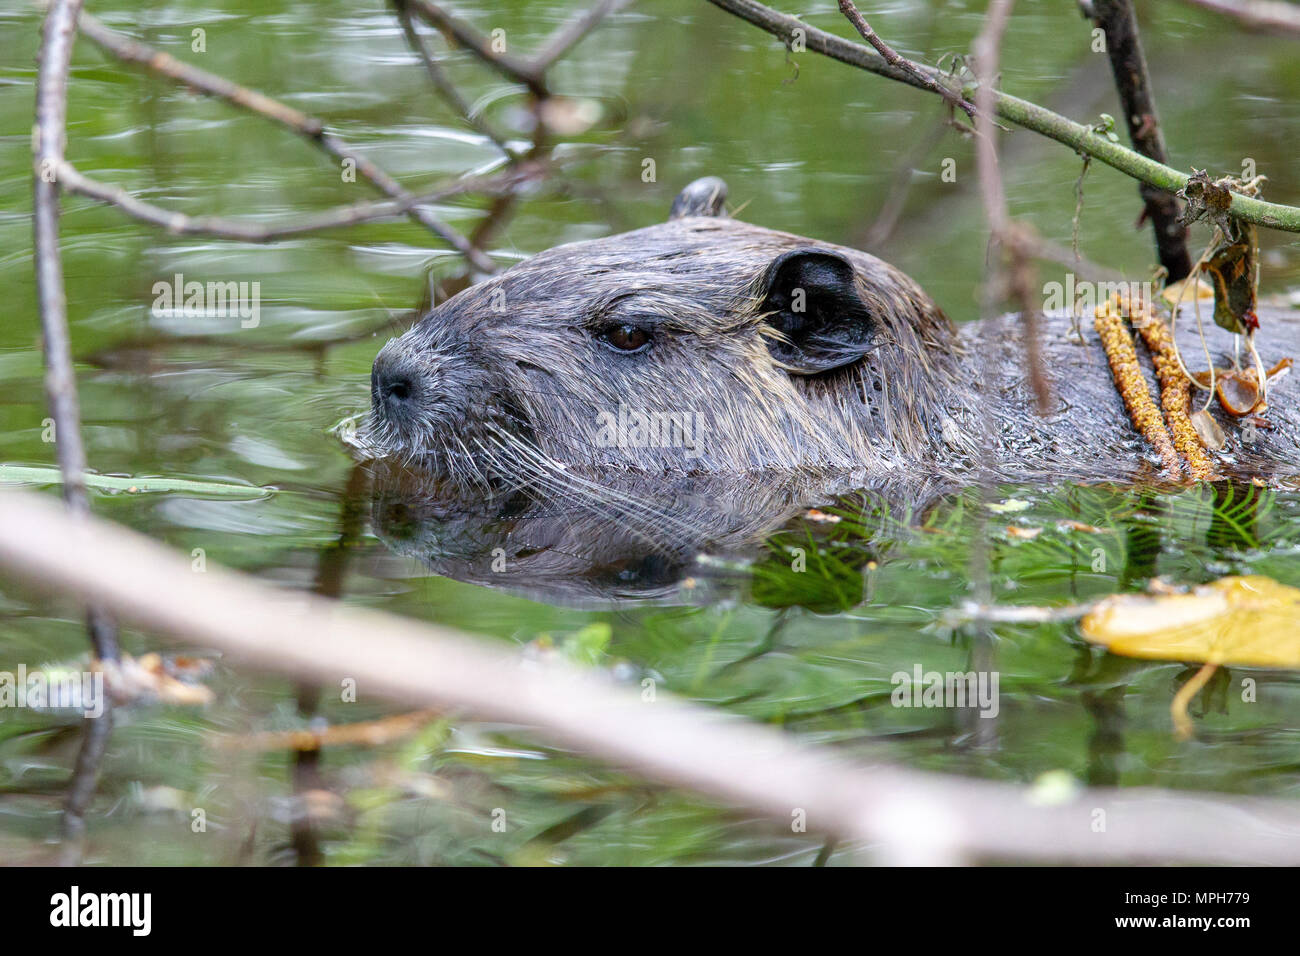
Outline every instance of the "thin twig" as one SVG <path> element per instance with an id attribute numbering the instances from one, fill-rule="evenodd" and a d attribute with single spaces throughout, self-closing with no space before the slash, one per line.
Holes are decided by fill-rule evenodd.
<path id="1" fill-rule="evenodd" d="M 531 69 L 538 75 L 543 75 L 607 17 L 622 10 L 631 4 L 632 0 L 600 0 L 591 7 L 576 14 L 549 37 L 531 60 Z"/>
<path id="2" fill-rule="evenodd" d="M 839 0 L 839 8 L 866 41 L 872 45 L 889 64 L 907 72 L 925 88 L 937 93 L 954 108 L 960 109 L 973 119 L 976 112 L 976 106 L 965 99 L 960 93 L 942 84 L 931 75 L 925 72 L 915 63 L 897 53 L 876 34 L 851 0 Z"/>
<path id="3" fill-rule="evenodd" d="M 1070 800 L 1046 805 L 1029 803 L 1024 788 L 1001 782 L 952 777 L 880 764 L 865 767 L 787 733 L 676 699 L 660 687 L 653 702 L 590 671 L 558 664 L 525 666 L 517 653 L 488 640 L 302 593 L 288 593 L 209 564 L 207 574 L 192 574 L 188 558 L 134 532 L 97 520 L 73 521 L 37 493 L 0 492 L 0 567 L 44 591 L 68 592 L 105 604 L 143 629 L 225 651 L 249 664 L 333 687 L 346 676 L 367 693 L 416 708 L 446 708 L 529 727 L 559 742 L 661 782 L 687 788 L 789 823 L 793 811 L 803 810 L 810 830 L 866 841 L 882 851 L 968 860 L 1133 861 L 1292 864 L 1300 862 L 1300 813 L 1291 801 L 1143 789 L 1086 789 Z M 1106 817 L 1105 833 L 1092 828 L 1100 810 Z"/>
<path id="4" fill-rule="evenodd" d="M 936 147 L 950 126 L 951 115 L 945 109 L 943 117 L 939 118 L 909 150 L 897 167 L 889 192 L 876 217 L 861 239 L 863 248 L 868 251 L 883 245 L 893 232 L 906 204 L 906 200 L 915 177 L 916 168 Z"/>
<path id="5" fill-rule="evenodd" d="M 1191 177 L 1172 168 L 1151 160 L 1130 149 L 1111 141 L 1091 127 L 1076 123 L 1049 110 L 996 89 L 992 99 L 997 116 L 1068 146 L 1076 152 L 1084 153 L 1134 178 L 1166 190 L 1175 191 L 1184 187 Z M 804 38 L 807 49 L 863 70 L 930 92 L 929 87 L 906 70 L 891 64 L 870 48 L 818 29 L 753 0 L 708 0 L 714 5 L 764 30 L 789 45 L 797 33 Z M 1300 232 L 1300 208 L 1271 203 L 1233 193 L 1230 210 L 1233 216 L 1263 226 L 1289 232 Z M 921 65 L 920 70 L 938 80 L 944 79 L 943 73 Z M 963 95 L 970 98 L 976 94 L 976 83 L 963 86 Z"/>
<path id="6" fill-rule="evenodd" d="M 544 78 L 531 64 L 518 59 L 506 52 L 497 52 L 492 49 L 492 41 L 474 28 L 448 13 L 429 0 L 404 0 L 413 12 L 461 46 L 511 80 L 525 86 L 536 98 L 543 99 L 550 96 Z"/>
<path id="7" fill-rule="evenodd" d="M 409 45 L 419 58 L 436 91 L 462 119 L 495 145 L 512 162 L 519 155 L 506 141 L 482 116 L 475 114 L 456 88 L 446 76 L 412 21 L 406 0 L 393 0 L 397 18 Z"/>
<path id="8" fill-rule="evenodd" d="M 67 866 L 80 864 L 84 851 L 87 826 L 85 820 L 95 793 L 99 771 L 114 725 L 111 697 L 108 693 L 104 697 L 105 710 L 99 717 L 83 719 L 83 736 L 68 789 L 61 825 L 62 846 L 60 853 L 60 864 Z"/>
<path id="9" fill-rule="evenodd" d="M 412 734 L 421 729 L 440 716 L 440 711 L 426 709 L 368 720 L 324 725 L 313 725 L 307 728 L 283 731 L 268 731 L 247 735 L 225 735 L 214 740 L 215 747 L 230 750 L 267 751 L 286 750 L 301 754 L 318 754 L 322 749 L 343 746 L 377 747 Z"/>
<path id="10" fill-rule="evenodd" d="M 71 512 L 80 516 L 89 512 L 84 475 L 88 463 L 81 437 L 81 417 L 72 360 L 59 238 L 59 185 L 57 172 L 63 160 L 66 139 L 67 79 L 81 0 L 59 0 L 51 5 L 45 22 L 36 94 L 34 201 L 34 261 L 46 368 L 45 385 L 48 406 L 54 421 L 56 454 L 63 480 L 63 495 Z M 88 627 L 96 655 L 105 661 L 118 657 L 116 627 L 108 617 L 88 607 Z"/>
<path id="11" fill-rule="evenodd" d="M 424 0 L 394 0 L 409 42 L 417 48 L 432 80 L 450 101 L 472 122 L 468 108 L 445 78 L 415 30 L 410 18 L 411 9 L 454 41 L 466 47 L 509 79 L 524 84 L 533 95 L 530 106 L 534 121 L 531 146 L 522 155 L 501 144 L 512 164 L 540 161 L 550 153 L 544 107 L 552 98 L 546 79 L 546 71 L 606 17 L 628 5 L 631 0 L 602 0 L 587 10 L 580 12 L 553 32 L 530 62 L 525 63 L 492 50 L 488 39 L 468 25 L 456 19 L 437 6 Z M 519 199 L 515 193 L 507 192 L 499 195 L 490 206 L 487 215 L 479 221 L 469 239 L 471 246 L 482 248 L 509 219 Z"/>
<path id="12" fill-rule="evenodd" d="M 409 201 L 412 195 L 387 173 L 332 134 L 325 132 L 323 121 L 286 106 L 263 94 L 250 90 L 217 75 L 182 62 L 170 55 L 110 29 L 91 15 L 82 13 L 78 21 L 82 32 L 104 50 L 125 61 L 141 64 L 152 71 L 207 95 L 222 99 L 238 107 L 275 121 L 297 133 L 338 159 L 352 162 L 357 173 L 381 191 L 399 202 Z M 406 213 L 450 245 L 480 271 L 490 273 L 497 271 L 495 263 L 481 250 L 473 246 L 465 236 L 413 203 Z"/>
<path id="13" fill-rule="evenodd" d="M 469 193 L 495 194 L 535 172 L 512 172 L 506 175 L 465 180 L 428 193 L 408 194 L 402 200 L 365 202 L 343 206 L 285 223 L 266 225 L 218 216 L 191 216 L 155 205 L 135 197 L 120 187 L 102 182 L 81 173 L 65 160 L 57 166 L 57 179 L 67 190 L 114 206 L 133 218 L 162 228 L 176 235 L 201 235 L 228 240 L 263 243 L 303 234 L 379 220 L 394 219 L 410 213 L 414 207 Z"/>
<path id="14" fill-rule="evenodd" d="M 65 149 L 67 78 L 80 0 L 57 0 L 51 5 L 45 22 L 36 93 L 34 193 L 34 263 L 47 369 L 45 381 L 48 403 L 55 422 L 56 450 L 63 477 L 64 494 L 71 510 L 82 514 L 88 510 L 83 476 L 87 463 L 80 435 L 80 414 L 72 365 L 59 240 L 59 188 L 56 174 Z"/>

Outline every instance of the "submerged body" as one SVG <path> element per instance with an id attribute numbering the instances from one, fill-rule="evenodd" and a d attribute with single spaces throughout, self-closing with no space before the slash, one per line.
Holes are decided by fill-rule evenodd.
<path id="1" fill-rule="evenodd" d="M 1159 478 L 1158 460 L 1133 429 L 1088 320 L 1082 345 L 1070 333 L 1067 315 L 1048 316 L 1041 331 L 1043 360 L 1055 403 L 1046 417 L 1035 414 L 1018 324 L 1009 319 L 970 323 L 957 330 L 914 281 L 874 256 L 721 217 L 721 181 L 705 180 L 683 191 L 670 222 L 612 237 L 556 247 L 452 298 L 382 350 L 374 366 L 369 440 L 378 456 L 414 462 L 463 487 L 530 487 L 544 494 L 586 495 L 611 480 L 753 475 L 806 491 L 810 503 L 820 494 L 860 487 L 899 490 L 912 501 L 980 479 L 1027 482 L 1055 480 L 1130 481 Z M 1225 474 L 1277 478 L 1300 470 L 1300 392 L 1292 375 L 1271 385 L 1268 425 L 1243 434 L 1235 420 L 1220 416 L 1228 440 L 1216 463 Z M 1266 361 L 1300 354 L 1300 319 L 1264 312 L 1261 339 Z M 1232 338 L 1207 322 L 1210 348 L 1221 365 Z"/>

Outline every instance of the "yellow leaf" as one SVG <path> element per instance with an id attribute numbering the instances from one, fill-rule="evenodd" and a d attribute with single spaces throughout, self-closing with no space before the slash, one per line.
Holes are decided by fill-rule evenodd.
<path id="1" fill-rule="evenodd" d="M 1161 297 L 1171 305 L 1177 303 L 1181 294 L 1183 303 L 1190 304 L 1196 299 L 1212 301 L 1214 297 L 1214 289 L 1210 284 L 1198 278 L 1194 280 L 1190 278 L 1171 283 L 1162 290 Z M 1193 280 L 1195 284 L 1193 288 L 1192 284 Z"/>
<path id="2" fill-rule="evenodd" d="M 1081 621 L 1081 631 L 1087 639 L 1121 655 L 1150 659 L 1300 669 L 1300 591 L 1263 576 L 1225 577 L 1184 594 L 1116 595 L 1101 601 Z"/>

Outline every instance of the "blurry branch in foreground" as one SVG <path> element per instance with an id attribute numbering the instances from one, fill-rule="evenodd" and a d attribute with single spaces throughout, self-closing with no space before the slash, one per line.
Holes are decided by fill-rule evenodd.
<path id="1" fill-rule="evenodd" d="M 298 592 L 287 592 L 210 565 L 204 574 L 193 573 L 188 559 L 136 533 L 93 518 L 75 520 L 38 493 L 0 492 L 0 565 L 35 588 L 98 603 L 143 629 L 199 645 L 220 648 L 246 664 L 329 687 L 351 677 L 362 691 L 413 707 L 461 710 L 480 718 L 525 726 L 550 739 L 659 782 L 753 810 L 786 824 L 802 810 L 811 829 L 863 842 L 884 862 L 939 863 L 1009 860 L 1112 862 L 1128 861 L 1300 864 L 1300 810 L 1287 801 L 1141 789 L 1085 789 L 1054 799 L 1035 800 L 1030 789 L 1005 783 L 945 776 L 884 765 L 853 764 L 825 748 L 806 746 L 789 734 L 659 693 L 651 703 L 598 672 L 557 664 L 540 665 L 482 639 Z"/>
<path id="2" fill-rule="evenodd" d="M 1300 33 L 1300 8 L 1296 4 L 1279 0 L 1184 0 L 1196 6 L 1232 17 L 1248 27 L 1262 30 Z"/>
<path id="3" fill-rule="evenodd" d="M 1080 124 L 1040 106 L 997 90 L 991 90 L 991 108 L 996 116 L 1047 137 L 1094 158 L 1138 180 L 1174 193 L 1188 184 L 1189 176 L 1110 140 L 1093 126 Z M 796 17 L 783 14 L 755 0 L 708 0 L 711 4 L 772 34 L 790 49 L 798 37 L 807 49 L 854 67 L 929 91 L 931 86 L 915 78 L 908 70 L 890 63 L 873 49 L 811 26 Z M 1241 220 L 1287 232 L 1300 232 L 1300 208 L 1268 202 L 1234 193 L 1229 212 Z M 969 99 L 975 98 L 978 113 L 977 81 L 963 80 L 924 64 L 918 68 L 931 78 Z"/>
<path id="4" fill-rule="evenodd" d="M 1019 306 L 1027 368 L 1035 397 L 1037 414 L 1046 415 L 1050 409 L 1051 397 L 1040 348 L 1037 284 L 1032 261 L 1035 236 L 1028 225 L 1013 221 L 1010 217 L 997 157 L 997 132 L 993 117 L 994 83 L 997 77 L 1001 43 L 1015 0 L 991 0 L 982 30 L 974 43 L 974 65 L 979 82 L 975 89 L 976 162 L 990 233 L 990 252 L 1002 259 L 986 287 L 992 299 L 1007 290 Z"/>

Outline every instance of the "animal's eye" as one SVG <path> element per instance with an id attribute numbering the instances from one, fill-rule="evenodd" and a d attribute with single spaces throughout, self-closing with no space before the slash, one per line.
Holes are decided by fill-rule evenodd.
<path id="1" fill-rule="evenodd" d="M 615 349 L 624 352 L 632 353 L 641 351 L 649 346 L 651 339 L 649 332 L 637 326 L 626 324 L 621 324 L 608 327 L 601 332 L 599 336 L 602 340 Z"/>

